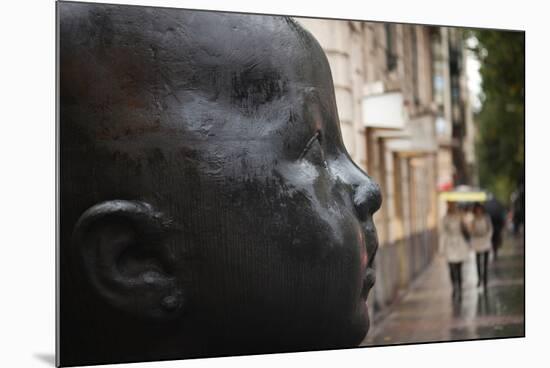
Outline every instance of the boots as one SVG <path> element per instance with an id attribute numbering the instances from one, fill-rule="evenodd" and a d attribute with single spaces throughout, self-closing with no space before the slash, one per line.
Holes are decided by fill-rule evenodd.
<path id="1" fill-rule="evenodd" d="M 453 299 L 460 299 L 462 292 L 462 280 L 461 263 L 449 263 L 449 267 L 451 279 L 453 290 L 452 295 Z"/>
<path id="2" fill-rule="evenodd" d="M 477 253 L 476 256 L 476 262 L 478 279 L 478 283 L 477 285 L 479 289 L 482 285 L 484 290 L 486 290 L 487 286 L 487 277 L 488 269 L 487 271 L 488 261 L 488 252 L 484 252 L 482 253 Z"/>

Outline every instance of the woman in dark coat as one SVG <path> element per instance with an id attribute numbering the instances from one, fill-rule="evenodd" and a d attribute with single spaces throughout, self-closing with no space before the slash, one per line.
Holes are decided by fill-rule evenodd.
<path id="1" fill-rule="evenodd" d="M 505 222 L 505 218 L 506 214 L 504 206 L 494 197 L 485 202 L 485 207 L 486 211 L 489 215 L 491 220 L 493 231 L 491 241 L 494 258 L 496 261 L 497 257 L 498 250 L 502 242 L 502 232 Z"/>

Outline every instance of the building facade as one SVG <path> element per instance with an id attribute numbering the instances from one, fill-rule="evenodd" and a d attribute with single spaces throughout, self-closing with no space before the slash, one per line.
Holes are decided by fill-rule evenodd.
<path id="1" fill-rule="evenodd" d="M 382 208 L 374 216 L 380 243 L 376 258 L 377 282 L 370 298 L 374 315 L 396 300 L 400 292 L 406 290 L 412 281 L 431 261 L 437 249 L 437 228 L 443 210 L 437 195 L 443 186 L 452 187 L 457 179 L 457 165 L 463 164 L 467 171 L 467 159 L 473 160 L 473 151 L 468 151 L 467 133 L 466 127 L 469 111 L 463 57 L 460 31 L 452 28 L 399 24 L 298 18 L 297 21 L 315 36 L 323 48 L 330 63 L 344 143 L 355 162 L 380 184 L 383 196 Z"/>

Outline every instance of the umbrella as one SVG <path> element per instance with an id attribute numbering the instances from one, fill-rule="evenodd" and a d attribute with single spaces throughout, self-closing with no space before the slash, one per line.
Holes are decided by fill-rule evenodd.
<path id="1" fill-rule="evenodd" d="M 488 197 L 486 193 L 481 191 L 448 191 L 440 194 L 440 197 L 444 200 L 450 202 L 482 202 L 486 201 Z"/>

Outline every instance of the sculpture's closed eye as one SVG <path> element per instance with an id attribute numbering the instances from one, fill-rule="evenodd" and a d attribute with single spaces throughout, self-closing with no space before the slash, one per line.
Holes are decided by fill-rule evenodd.
<path id="1" fill-rule="evenodd" d="M 300 156 L 300 159 L 306 159 L 312 163 L 323 167 L 327 169 L 328 165 L 325 156 L 324 150 L 322 144 L 322 131 L 316 131 L 314 135 L 307 142 L 305 147 Z"/>

